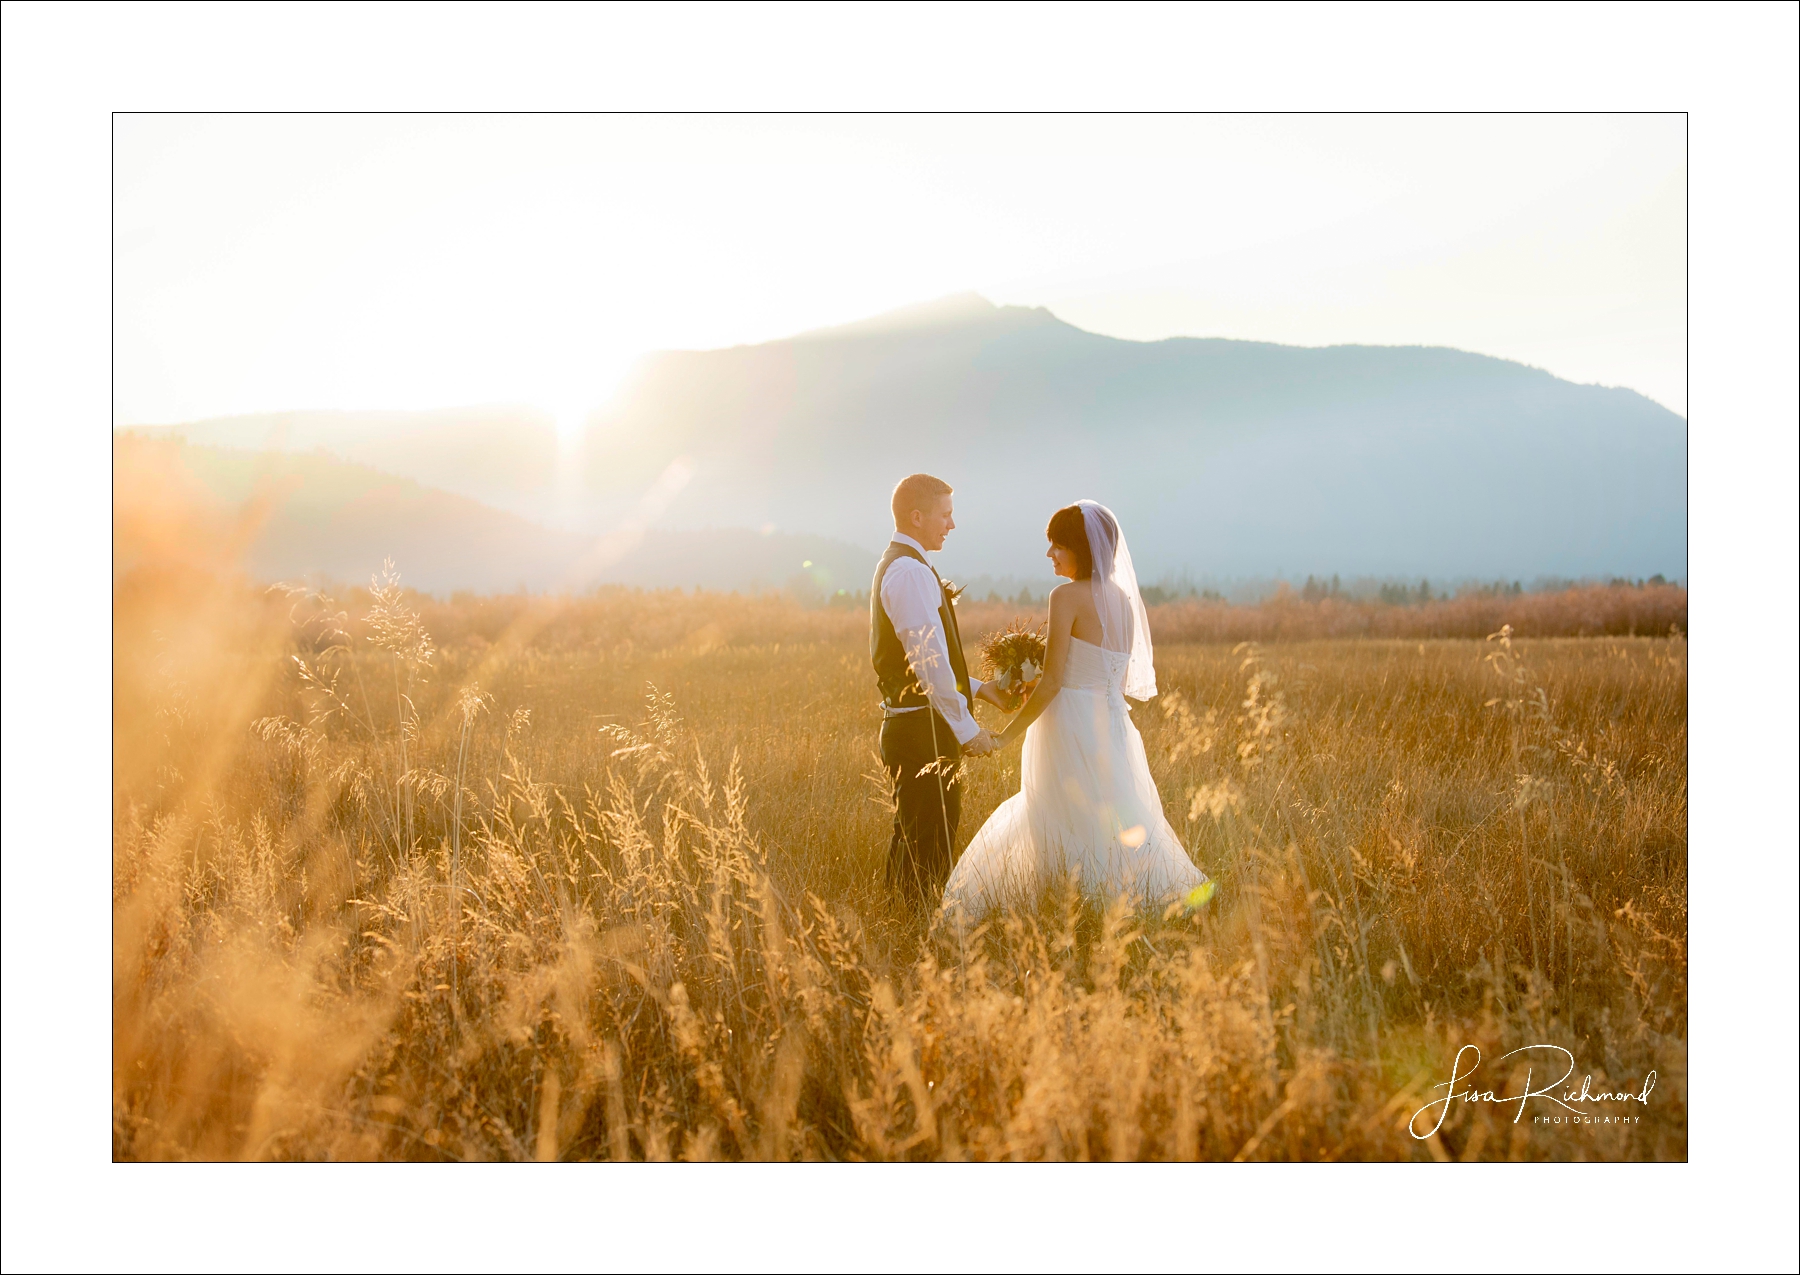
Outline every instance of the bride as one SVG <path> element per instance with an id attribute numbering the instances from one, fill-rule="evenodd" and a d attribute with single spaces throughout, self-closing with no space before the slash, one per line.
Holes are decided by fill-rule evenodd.
<path id="1" fill-rule="evenodd" d="M 1106 899 L 1127 895 L 1149 904 L 1199 887 L 1208 878 L 1193 864 L 1167 820 L 1125 697 L 1146 701 L 1156 693 L 1149 626 L 1125 539 L 1111 510 L 1085 499 L 1054 514 L 1046 530 L 1055 573 L 1068 580 L 1051 592 L 1048 648 L 1043 676 L 1023 709 L 998 739 L 1001 747 L 1023 738 L 1020 792 L 1001 804 L 977 832 L 948 879 L 943 902 L 948 913 L 973 920 L 1000 902 L 1028 900 L 1059 873 L 1076 873 L 1083 893 Z"/>

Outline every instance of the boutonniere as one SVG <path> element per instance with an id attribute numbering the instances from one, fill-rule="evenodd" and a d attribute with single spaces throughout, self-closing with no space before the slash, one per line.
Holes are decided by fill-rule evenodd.
<path id="1" fill-rule="evenodd" d="M 955 606 L 965 590 L 966 586 L 958 586 L 952 580 L 944 579 L 942 583 L 945 594 L 951 605 Z"/>

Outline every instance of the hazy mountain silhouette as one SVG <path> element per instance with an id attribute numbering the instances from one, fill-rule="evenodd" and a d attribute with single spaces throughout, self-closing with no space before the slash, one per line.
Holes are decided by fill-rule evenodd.
<path id="1" fill-rule="evenodd" d="M 692 463 L 693 476 L 654 525 L 679 531 L 774 525 L 876 550 L 887 536 L 886 494 L 905 472 L 934 471 L 956 485 L 959 522 L 944 559 L 954 574 L 1036 575 L 1044 521 L 1056 506 L 1087 495 L 1120 512 L 1143 574 L 1269 575 L 1312 571 L 1443 576 L 1686 575 L 1685 421 L 1633 391 L 1578 385 L 1506 360 L 1435 347 L 1295 347 L 1221 339 L 1118 340 L 1082 331 L 1039 309 L 996 307 L 972 294 L 763 345 L 652 355 L 576 449 L 560 452 L 547 419 L 500 411 L 455 414 L 452 447 L 424 440 L 443 415 L 288 414 L 289 445 L 321 446 L 507 509 L 599 528 L 616 524 L 677 457 Z M 265 446 L 273 416 L 181 428 L 196 441 Z"/>
<path id="2" fill-rule="evenodd" d="M 132 432 L 149 437 L 176 435 L 196 444 L 243 450 L 307 453 L 323 451 L 391 475 L 396 475 L 541 522 L 557 495 L 559 441 L 553 420 L 545 413 L 504 405 L 430 411 L 292 411 L 222 418 L 169 427 L 138 428 Z"/>
<path id="3" fill-rule="evenodd" d="M 1136 343 L 1084 333 L 1040 309 L 1000 308 L 967 296 L 864 323 L 755 347 L 654 356 L 592 447 L 592 481 L 633 489 L 676 453 L 692 456 L 698 473 L 670 521 L 795 524 L 868 545 L 880 542 L 887 489 L 913 468 L 939 473 L 957 487 L 961 525 L 949 550 L 964 571 L 1005 571 L 1042 552 L 1042 524 L 1055 506 L 1088 495 L 1119 511 L 1144 570 L 1247 574 L 1326 569 L 1347 572 L 1457 574 L 1685 573 L 1685 422 L 1633 391 L 1575 385 L 1519 364 L 1443 348 L 1346 346 L 1317 349 L 1205 338 Z"/>
<path id="4" fill-rule="evenodd" d="M 484 504 L 320 452 L 280 454 L 213 447 L 125 432 L 115 442 L 119 523 L 130 528 L 119 555 L 122 570 L 166 547 L 140 529 L 177 511 L 186 535 L 229 536 L 237 542 L 228 556 L 254 579 L 270 581 L 315 577 L 361 585 L 391 556 L 407 585 L 431 591 L 580 590 L 603 583 L 731 589 L 787 588 L 820 599 L 839 590 L 865 589 L 876 557 L 866 550 L 816 535 L 649 529 L 640 535 L 602 537 L 550 529 Z"/>

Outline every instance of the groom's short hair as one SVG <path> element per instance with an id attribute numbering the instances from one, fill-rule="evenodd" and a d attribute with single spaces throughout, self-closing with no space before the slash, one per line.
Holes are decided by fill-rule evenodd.
<path id="1" fill-rule="evenodd" d="M 892 510 L 897 528 L 908 523 L 908 515 L 915 510 L 926 511 L 937 499 L 953 494 L 953 489 L 949 484 L 934 476 L 918 472 L 901 480 L 894 489 L 892 500 Z"/>

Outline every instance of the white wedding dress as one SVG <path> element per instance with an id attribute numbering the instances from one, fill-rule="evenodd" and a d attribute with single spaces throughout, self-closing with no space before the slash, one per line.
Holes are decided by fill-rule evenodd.
<path id="1" fill-rule="evenodd" d="M 1072 637 L 1059 691 L 1022 739 L 1021 790 L 1000 805 L 977 832 L 950 875 L 943 900 L 947 913 L 967 924 L 1001 903 L 1027 903 L 1064 873 L 1075 875 L 1084 895 L 1106 902 L 1123 895 L 1145 904 L 1162 902 L 1197 888 L 1208 878 L 1190 859 L 1163 811 L 1141 738 L 1124 695 L 1147 699 L 1155 693 L 1147 623 L 1123 539 L 1109 511 L 1095 504 L 1087 513 L 1096 593 L 1105 637 L 1111 649 Z"/>

